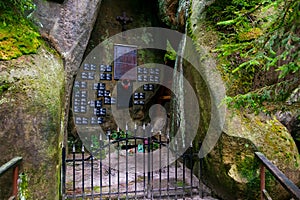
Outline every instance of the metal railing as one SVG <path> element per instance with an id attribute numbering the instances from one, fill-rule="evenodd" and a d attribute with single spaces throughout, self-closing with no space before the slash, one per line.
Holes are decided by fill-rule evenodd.
<path id="1" fill-rule="evenodd" d="M 300 189 L 290 180 L 273 164 L 260 152 L 255 152 L 256 157 L 259 159 L 260 163 L 260 196 L 261 200 L 267 199 L 268 200 L 272 200 L 271 196 L 270 196 L 265 187 L 265 169 L 267 168 L 269 171 L 282 186 L 292 195 L 294 199 L 300 200 Z"/>
<path id="2" fill-rule="evenodd" d="M 163 141 L 162 135 L 158 135 L 157 138 L 137 136 L 135 132 L 131 136 L 126 132 L 124 138 L 114 138 L 111 133 L 107 134 L 107 143 L 103 144 L 100 140 L 97 148 L 93 155 L 86 151 L 83 145 L 78 151 L 74 144 L 71 152 L 67 156 L 63 150 L 63 193 L 64 199 L 91 198 L 97 198 L 104 199 L 108 198 L 145 199 L 165 199 L 166 197 L 176 199 L 197 196 L 203 197 L 198 178 L 193 173 L 197 173 L 193 167 L 197 155 L 191 151 L 180 156 L 171 164 L 167 164 L 162 161 L 169 161 L 176 152 L 171 151 L 167 141 Z M 146 170 L 151 168 L 156 165 L 161 167 L 155 170 Z M 150 157 L 150 153 L 156 151 L 157 155 Z M 202 174 L 200 165 L 199 170 L 199 177 Z M 106 154 L 100 153 L 106 151 Z"/>
<path id="3" fill-rule="evenodd" d="M 16 157 L 12 159 L 4 164 L 0 167 L 0 177 L 6 172 L 11 169 L 13 169 L 13 179 L 12 177 L 13 182 L 12 191 L 12 196 L 8 199 L 15 199 L 17 197 L 18 189 L 18 184 L 19 168 L 21 162 L 23 158 L 21 157 Z"/>

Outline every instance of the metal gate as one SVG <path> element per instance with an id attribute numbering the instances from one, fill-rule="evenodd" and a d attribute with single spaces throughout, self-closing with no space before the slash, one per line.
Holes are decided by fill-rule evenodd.
<path id="1" fill-rule="evenodd" d="M 201 177 L 201 161 L 197 171 L 194 165 L 199 155 L 193 153 L 192 146 L 182 155 L 176 155 L 176 149 L 172 148 L 168 145 L 169 139 L 169 135 L 165 136 L 160 133 L 154 136 L 137 136 L 135 131 L 132 133 L 128 131 L 119 131 L 113 132 L 107 131 L 105 143 L 101 138 L 95 138 L 90 148 L 92 153 L 88 152 L 83 145 L 78 148 L 73 144 L 72 151 L 67 154 L 63 149 L 62 180 L 62 187 L 63 199 L 169 199 L 196 199 L 202 196 L 200 188 L 200 180 L 196 177 Z"/>

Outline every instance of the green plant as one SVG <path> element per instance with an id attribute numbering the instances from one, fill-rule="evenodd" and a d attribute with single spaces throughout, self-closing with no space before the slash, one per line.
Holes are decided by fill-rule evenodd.
<path id="1" fill-rule="evenodd" d="M 153 151 L 159 148 L 159 144 L 155 142 L 154 142 L 150 144 L 150 149 Z"/>
<path id="2" fill-rule="evenodd" d="M 176 52 L 171 45 L 169 41 L 167 41 L 166 54 L 165 52 L 164 59 L 165 63 L 169 60 L 174 61 L 176 60 L 177 54 Z"/>
<path id="3" fill-rule="evenodd" d="M 92 151 L 94 151 L 100 149 L 100 142 L 97 136 L 96 135 L 92 135 L 91 140 L 91 145 L 92 143 L 91 147 Z"/>
<path id="4" fill-rule="evenodd" d="M 187 184 L 183 181 L 180 180 L 176 182 L 176 186 L 179 187 L 183 187 Z"/>
<path id="5" fill-rule="evenodd" d="M 103 141 L 100 141 L 98 137 L 96 135 L 92 135 L 91 140 L 91 145 L 90 149 L 92 154 L 94 157 L 94 158 L 101 159 L 105 159 L 106 155 L 105 148 L 103 147 L 104 145 Z"/>
<path id="6" fill-rule="evenodd" d="M 268 0 L 245 1 L 237 0 L 223 2 L 218 0 L 208 8 L 207 18 L 210 25 L 219 33 L 219 45 L 212 51 L 218 55 L 219 64 L 218 68 L 222 71 L 225 80 L 227 84 L 227 96 L 224 100 L 228 105 L 239 109 L 244 108 L 250 109 L 256 112 L 264 111 L 268 112 L 264 105 L 269 102 L 284 102 L 298 84 L 294 83 L 298 81 L 296 73 L 298 73 L 300 68 L 300 46 L 299 44 L 300 2 L 296 0 L 285 1 L 281 0 L 272 1 Z M 254 81 L 256 77 L 271 70 L 279 71 L 278 78 L 271 83 L 274 85 L 261 85 L 265 83 L 263 80 L 259 89 Z M 282 79 L 288 76 L 287 80 Z"/>
<path id="7" fill-rule="evenodd" d="M 20 15 L 10 9 L 7 9 L 1 13 L 0 18 L 0 60 L 8 60 L 19 57 L 24 54 L 28 54 L 35 53 L 40 45 L 40 36 L 38 32 L 34 29 L 32 24 L 26 19 Z"/>
<path id="8" fill-rule="evenodd" d="M 126 131 L 128 132 L 122 130 L 118 131 L 117 130 L 113 130 L 111 135 L 111 139 L 117 140 L 120 139 L 125 139 L 126 137 L 128 138 L 132 137 L 133 134 L 129 131 Z M 127 133 L 127 137 L 126 135 Z"/>
<path id="9" fill-rule="evenodd" d="M 300 12 L 300 2 L 296 0 L 287 1 L 283 1 L 277 0 L 283 4 L 283 10 L 278 17 L 272 24 L 268 30 L 268 34 L 264 39 L 264 48 L 267 55 L 267 60 L 266 65 L 269 69 L 269 67 L 275 66 L 280 73 L 279 78 L 282 78 L 289 74 L 298 72 L 300 68 L 300 56 L 299 54 L 300 48 L 299 44 L 300 40 L 299 32 L 300 18 L 299 10 Z"/>
<path id="10" fill-rule="evenodd" d="M 20 11 L 23 15 L 25 11 L 32 10 L 36 9 L 36 7 L 33 1 L 34 0 L 0 0 L 0 10 L 6 10 L 12 7 L 16 11 Z"/>
<path id="11" fill-rule="evenodd" d="M 24 200 L 29 199 L 28 184 L 28 175 L 25 173 L 23 173 L 19 175 L 19 180 L 18 191 L 19 189 L 18 193 L 19 197 L 17 197 L 21 200 Z"/>
<path id="12" fill-rule="evenodd" d="M 11 85 L 10 83 L 7 83 L 7 81 L 3 81 L 0 86 L 0 95 L 2 95 L 2 93 L 8 89 Z"/>

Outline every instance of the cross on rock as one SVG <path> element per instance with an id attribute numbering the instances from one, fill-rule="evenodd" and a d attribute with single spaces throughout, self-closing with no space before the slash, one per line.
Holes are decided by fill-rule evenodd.
<path id="1" fill-rule="evenodd" d="M 125 31 L 126 29 L 126 25 L 130 23 L 132 23 L 133 19 L 129 17 L 127 17 L 126 12 L 123 12 L 122 15 L 116 17 L 116 20 L 120 23 L 122 27 L 122 31 Z"/>

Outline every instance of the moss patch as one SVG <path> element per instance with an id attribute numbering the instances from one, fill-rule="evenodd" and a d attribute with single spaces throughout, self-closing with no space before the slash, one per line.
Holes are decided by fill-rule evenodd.
<path id="1" fill-rule="evenodd" d="M 19 15 L 15 12 L 8 10 L 0 12 L 0 60 L 10 60 L 27 54 L 36 53 L 38 48 L 41 44 L 40 40 L 40 36 L 38 32 L 34 29 L 31 23 L 27 20 Z"/>

